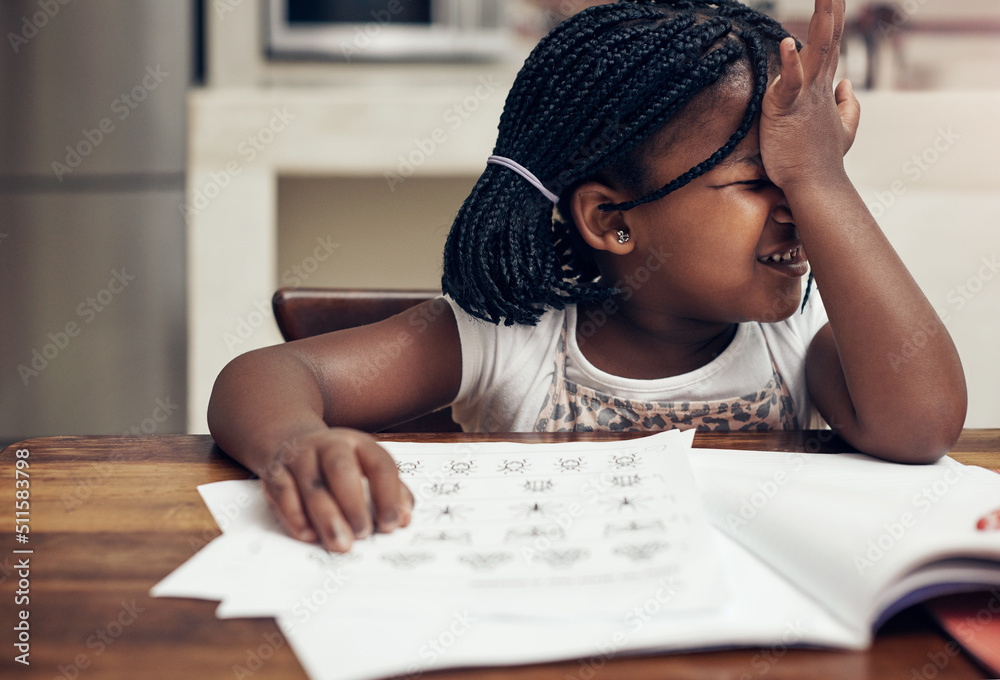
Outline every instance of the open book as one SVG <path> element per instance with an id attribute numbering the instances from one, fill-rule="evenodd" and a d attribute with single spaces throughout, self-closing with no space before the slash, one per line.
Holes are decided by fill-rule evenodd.
<path id="1" fill-rule="evenodd" d="M 219 617 L 274 616 L 310 678 L 374 678 L 455 666 L 498 665 L 727 646 L 812 645 L 859 649 L 867 646 L 876 627 L 897 609 L 942 592 L 1000 586 L 1000 536 L 975 524 L 1000 504 L 1000 475 L 948 459 L 929 466 L 900 466 L 857 454 L 830 455 L 690 449 L 694 433 L 673 431 L 620 442 L 548 444 L 385 444 L 417 499 L 413 523 L 406 529 L 357 543 L 347 555 L 334 555 L 283 535 L 254 481 L 221 482 L 198 488 L 224 533 L 155 587 L 152 595 L 219 599 Z"/>

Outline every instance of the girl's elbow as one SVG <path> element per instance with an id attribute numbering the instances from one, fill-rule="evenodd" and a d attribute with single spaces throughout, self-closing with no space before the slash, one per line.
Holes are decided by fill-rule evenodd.
<path id="1" fill-rule="evenodd" d="M 961 410 L 951 409 L 909 424 L 883 434 L 869 452 L 873 455 L 896 462 L 911 464 L 931 464 L 941 459 L 953 449 L 961 435 L 964 424 L 965 412 L 964 406 Z"/>

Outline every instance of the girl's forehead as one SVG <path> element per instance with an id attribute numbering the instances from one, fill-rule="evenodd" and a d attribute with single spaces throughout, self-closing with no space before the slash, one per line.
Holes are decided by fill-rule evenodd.
<path id="1" fill-rule="evenodd" d="M 728 80 L 707 88 L 697 95 L 665 125 L 666 137 L 672 142 L 668 146 L 675 148 L 707 145 L 711 147 L 710 154 L 722 146 L 739 128 L 746 114 L 752 95 L 748 79 L 745 88 L 742 79 Z"/>

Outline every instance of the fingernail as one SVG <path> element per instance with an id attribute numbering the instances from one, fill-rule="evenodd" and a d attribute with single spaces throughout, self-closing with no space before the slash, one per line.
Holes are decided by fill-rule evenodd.
<path id="1" fill-rule="evenodd" d="M 350 549 L 354 539 L 354 534 L 351 528 L 343 521 L 339 519 L 335 519 L 331 525 L 331 543 L 339 552 L 345 552 Z"/>
<path id="2" fill-rule="evenodd" d="M 398 527 L 400 523 L 400 517 L 398 512 L 394 511 L 386 511 L 379 518 L 378 523 L 380 532 L 387 533 L 392 531 Z"/>

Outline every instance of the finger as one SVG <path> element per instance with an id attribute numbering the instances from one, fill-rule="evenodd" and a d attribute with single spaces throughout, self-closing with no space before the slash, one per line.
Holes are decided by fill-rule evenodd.
<path id="1" fill-rule="evenodd" d="M 303 508 L 296 483 L 288 469 L 278 461 L 274 461 L 265 474 L 261 476 L 265 497 L 278 516 L 279 520 L 291 536 L 307 542 L 313 542 L 317 540 L 317 534 L 312 528 Z"/>
<path id="2" fill-rule="evenodd" d="M 413 495 L 409 488 L 404 484 L 401 483 L 404 493 L 404 498 L 400 518 L 400 527 L 405 527 L 410 524 L 412 517 L 412 512 L 415 504 L 415 500 Z"/>
<path id="3" fill-rule="evenodd" d="M 845 0 L 834 0 L 833 6 L 834 22 L 833 30 L 834 28 L 832 51 L 833 55 L 839 55 L 840 48 L 842 41 L 845 26 L 846 4 Z"/>
<path id="4" fill-rule="evenodd" d="M 321 543 L 326 549 L 337 552 L 347 552 L 353 543 L 354 533 L 345 519 L 327 484 L 318 462 L 318 454 L 298 456 L 289 466 L 303 502 L 305 512 L 318 535 Z"/>
<path id="5" fill-rule="evenodd" d="M 399 479 L 397 467 L 393 459 L 383 448 L 373 441 L 363 443 L 358 453 L 358 458 L 368 480 L 372 503 L 374 507 L 377 527 L 380 532 L 390 532 L 402 525 L 402 515 L 413 507 L 413 496 Z"/>
<path id="6" fill-rule="evenodd" d="M 806 80 L 810 82 L 821 74 L 830 72 L 829 65 L 831 58 L 834 62 L 834 68 L 839 55 L 839 35 L 842 31 L 843 16 L 841 15 L 841 29 L 836 28 L 835 0 L 816 0 L 808 31 L 806 45 L 802 51 L 803 70 Z M 842 0 L 836 1 L 842 4 Z"/>
<path id="7" fill-rule="evenodd" d="M 365 444 L 364 440 L 359 444 L 350 439 L 340 439 L 324 444 L 320 452 L 320 465 L 325 482 L 342 514 L 352 529 L 354 536 L 358 538 L 367 538 L 373 532 L 373 523 L 369 502 L 362 479 L 363 470 L 359 463 L 358 458 Z"/>
<path id="8" fill-rule="evenodd" d="M 845 21 L 846 7 L 845 0 L 834 0 L 833 7 L 833 33 L 831 45 L 826 66 L 826 72 L 831 81 L 834 76 L 839 63 L 843 36 L 845 27 Z"/>
<path id="9" fill-rule="evenodd" d="M 801 90 L 804 80 L 802 66 L 794 39 L 789 37 L 782 40 L 779 47 L 781 63 L 779 75 L 771 86 L 771 96 L 780 109 L 787 109 L 791 106 Z"/>
<path id="10" fill-rule="evenodd" d="M 846 154 L 853 144 L 860 123 L 860 103 L 856 96 L 851 82 L 845 79 L 840 82 L 835 90 L 835 98 L 839 114 L 847 134 L 845 144 L 844 153 Z"/>

